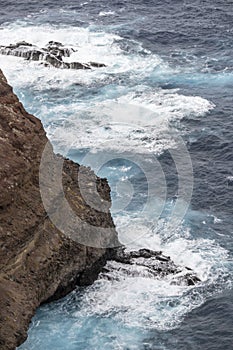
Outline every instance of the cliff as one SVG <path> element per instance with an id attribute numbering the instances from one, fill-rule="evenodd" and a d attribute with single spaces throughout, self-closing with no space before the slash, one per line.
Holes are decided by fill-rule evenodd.
<path id="1" fill-rule="evenodd" d="M 110 190 L 106 180 L 96 177 L 90 169 L 82 167 L 68 160 L 54 154 L 41 123 L 38 119 L 26 112 L 0 70 L 0 225 L 0 349 L 5 350 L 14 349 L 26 339 L 27 330 L 31 319 L 37 307 L 43 302 L 61 297 L 70 291 L 77 284 L 85 285 L 93 282 L 108 258 L 113 257 L 114 249 L 105 247 L 113 247 L 118 244 L 117 235 L 109 210 L 110 204 Z M 39 176 L 42 157 L 45 147 L 50 150 L 50 157 L 46 164 L 46 175 L 41 181 L 46 188 L 47 198 L 42 202 Z M 62 160 L 62 189 L 57 185 L 55 176 L 56 166 Z M 83 187 L 91 197 L 98 193 L 97 204 L 92 206 L 82 195 Z M 64 203 L 68 203 L 74 216 L 78 218 L 75 225 L 69 225 L 69 216 L 66 212 Z M 54 224 L 54 213 L 58 207 L 61 226 Z M 50 213 L 44 209 L 44 204 L 51 205 L 49 198 L 53 198 L 53 205 Z M 78 180 L 79 173 L 82 173 L 82 192 Z M 53 195 L 53 185 L 58 186 L 56 199 Z M 103 210 L 98 203 L 98 199 L 105 206 Z M 65 197 L 58 201 L 59 196 L 63 193 Z M 69 232 L 64 232 L 67 226 Z M 87 243 L 92 242 L 93 235 L 93 245 Z"/>

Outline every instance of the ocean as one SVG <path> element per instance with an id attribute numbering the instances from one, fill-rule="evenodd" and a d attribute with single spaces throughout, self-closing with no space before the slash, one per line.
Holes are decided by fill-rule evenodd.
<path id="1" fill-rule="evenodd" d="M 148 248 L 161 251 L 170 256 L 175 263 L 192 268 L 202 281 L 194 286 L 176 284 L 176 276 L 153 279 L 146 276 L 121 276 L 117 279 L 107 280 L 101 277 L 91 286 L 77 289 L 61 300 L 40 307 L 32 321 L 27 340 L 18 350 L 150 350 L 231 350 L 233 346 L 233 289 L 233 227 L 232 223 L 233 205 L 233 27 L 233 1 L 207 0 L 130 0 L 36 1 L 21 0 L 17 2 L 0 0 L 0 46 L 24 40 L 42 47 L 53 39 L 76 49 L 73 58 L 82 62 L 94 61 L 104 63 L 106 67 L 86 71 L 49 68 L 34 62 L 8 56 L 0 56 L 0 67 L 27 110 L 41 120 L 56 151 L 82 164 L 91 166 L 99 176 L 106 177 L 112 189 L 112 213 L 120 239 L 129 249 Z"/>

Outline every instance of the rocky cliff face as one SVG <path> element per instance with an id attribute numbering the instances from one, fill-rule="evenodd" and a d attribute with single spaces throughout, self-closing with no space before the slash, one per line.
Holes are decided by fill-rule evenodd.
<path id="1" fill-rule="evenodd" d="M 36 309 L 41 303 L 62 297 L 78 285 L 87 285 L 92 283 L 101 271 L 101 278 L 113 280 L 122 280 L 128 276 L 132 277 L 139 276 L 160 279 L 172 275 L 171 283 L 191 286 L 201 281 L 190 268 L 176 265 L 171 259 L 160 252 L 144 249 L 129 252 L 119 245 L 116 231 L 110 213 L 110 190 L 106 180 L 98 178 L 91 170 L 55 154 L 42 126 L 38 119 L 27 113 L 0 71 L 0 350 L 12 350 L 25 340 L 30 321 Z"/>
<path id="2" fill-rule="evenodd" d="M 46 144 L 52 150 L 40 121 L 33 116 L 27 113 L 0 71 L 0 217 L 0 349 L 5 350 L 13 349 L 25 340 L 28 326 L 36 309 L 42 302 L 63 296 L 77 284 L 89 284 L 95 279 L 108 258 L 112 257 L 115 249 L 98 247 L 114 246 L 118 244 L 116 231 L 109 211 L 110 201 L 110 190 L 106 180 L 97 178 L 89 169 L 80 166 L 67 159 L 63 159 L 62 182 L 64 195 L 74 214 L 81 219 L 81 223 L 88 223 L 75 227 L 75 240 L 59 230 L 50 219 L 42 202 L 39 184 L 39 172 L 42 154 Z M 78 174 L 82 170 L 83 185 L 89 187 L 88 194 L 92 194 L 92 188 L 97 188 L 98 194 L 104 203 L 108 203 L 107 207 L 102 211 L 92 208 L 82 197 L 78 181 Z M 85 236 L 90 236 L 96 230 L 94 247 L 81 244 Z M 106 228 L 106 235 L 101 234 L 98 242 L 98 228 Z M 62 158 L 51 153 L 54 164 Z M 66 222 L 65 210 L 60 220 Z M 48 198 L 51 188 L 47 184 Z M 83 238 L 79 244 L 79 236 Z"/>

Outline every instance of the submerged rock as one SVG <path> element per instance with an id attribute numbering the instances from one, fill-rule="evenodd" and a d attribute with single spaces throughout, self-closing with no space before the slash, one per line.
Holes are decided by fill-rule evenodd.
<path id="1" fill-rule="evenodd" d="M 77 70 L 81 69 L 102 68 L 107 66 L 102 63 L 92 62 L 84 63 L 78 62 L 74 62 L 68 63 L 63 60 L 64 57 L 70 57 L 72 53 L 76 51 L 75 49 L 66 47 L 60 42 L 50 41 L 44 48 L 40 48 L 35 45 L 22 41 L 15 44 L 11 44 L 8 46 L 0 46 L 0 54 L 4 55 L 8 55 L 25 58 L 25 59 L 35 61 L 42 61 L 46 67 L 51 66 L 56 68 L 69 69 L 73 69 Z"/>
<path id="2" fill-rule="evenodd" d="M 109 246 L 119 245 L 115 228 L 110 212 L 110 189 L 105 179 L 100 179 L 89 169 L 54 154 L 40 121 L 32 115 L 27 113 L 0 71 L 0 189 L 1 193 L 0 200 L 0 308 L 0 350 L 12 350 L 26 339 L 29 323 L 37 308 L 41 303 L 62 297 L 74 288 L 77 284 L 86 285 L 93 282 L 108 259 L 113 258 L 115 252 L 113 248 L 103 248 Z M 56 226 L 44 208 L 39 183 L 39 172 L 42 154 L 46 145 L 51 152 L 49 161 L 55 163 L 63 161 L 62 182 L 65 198 L 69 203 L 73 213 L 80 219 L 80 223 L 73 232 L 62 233 Z M 89 197 L 95 199 L 94 189 L 96 188 L 101 202 L 105 203 L 103 211 L 97 201 L 99 211 L 86 203 L 81 192 L 78 179 L 80 172 L 82 173 L 82 188 L 88 188 Z M 56 209 L 60 210 L 60 220 L 62 224 L 66 224 L 68 232 L 70 228 L 66 213 L 63 209 L 64 200 L 59 200 L 59 193 L 52 208 L 56 215 Z M 94 247 L 84 245 L 85 239 L 91 239 L 94 234 Z M 48 180 L 46 190 L 49 199 L 52 194 L 52 185 Z M 47 174 L 53 176 L 56 169 L 48 163 Z M 105 236 L 100 229 L 104 228 Z"/>

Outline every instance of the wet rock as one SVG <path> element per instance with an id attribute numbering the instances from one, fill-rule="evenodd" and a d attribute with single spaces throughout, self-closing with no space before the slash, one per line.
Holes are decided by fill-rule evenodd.
<path id="1" fill-rule="evenodd" d="M 50 64 L 52 66 L 56 68 L 66 68 L 66 64 L 58 57 L 55 56 L 50 54 L 47 54 L 44 58 L 44 60 L 45 62 Z"/>
<path id="2" fill-rule="evenodd" d="M 0 46 L 0 54 L 4 55 L 8 55 L 25 58 L 25 59 L 30 60 L 36 60 L 34 61 L 42 60 L 44 56 L 44 52 L 36 47 L 37 46 L 27 45 L 22 45 L 19 43 L 17 44 L 4 47 L 5 46 Z"/>
<path id="3" fill-rule="evenodd" d="M 188 274 L 184 277 L 186 277 L 187 283 L 189 286 L 194 285 L 201 281 L 197 276 L 191 274 Z"/>
<path id="4" fill-rule="evenodd" d="M 44 55 L 45 54 L 41 51 L 35 49 L 31 51 L 28 51 L 27 57 L 25 57 L 29 60 L 38 61 L 42 59 L 43 59 Z"/>
<path id="5" fill-rule="evenodd" d="M 118 269 L 119 271 L 127 276 L 131 276 L 133 277 L 138 276 L 154 278 L 162 278 L 169 275 L 174 275 L 175 279 L 171 282 L 174 284 L 179 284 L 194 285 L 201 281 L 190 268 L 178 266 L 171 260 L 169 256 L 163 255 L 161 251 L 155 251 L 147 249 L 141 249 L 137 251 L 126 251 L 125 248 L 119 248 L 117 251 L 113 262 L 108 262 L 107 266 L 105 266 L 102 274 L 108 279 L 114 278 L 118 278 L 116 274 L 112 273 L 114 269 Z M 117 265 L 114 263 L 118 263 Z"/>
<path id="6" fill-rule="evenodd" d="M 92 67 L 99 68 L 106 67 L 106 65 L 102 63 L 92 62 L 87 63 Z"/>
<path id="7" fill-rule="evenodd" d="M 71 48 L 65 48 L 63 44 L 59 42 L 51 41 L 46 45 L 46 49 L 49 53 L 59 57 L 70 57 L 71 54 L 76 51 L 75 49 Z"/>
<path id="8" fill-rule="evenodd" d="M 92 68 L 88 65 L 90 64 L 85 64 L 77 62 L 73 62 L 69 63 L 69 68 L 72 69 L 90 69 Z"/>
<path id="9" fill-rule="evenodd" d="M 92 68 L 102 68 L 107 66 L 103 63 L 93 62 L 84 63 L 80 62 L 74 62 L 68 63 L 63 61 L 65 57 L 70 57 L 72 53 L 76 51 L 74 48 L 65 47 L 62 43 L 54 41 L 50 41 L 44 48 L 40 48 L 24 41 L 22 41 L 15 44 L 11 44 L 8 46 L 0 46 L 0 54 L 4 55 L 8 55 L 25 58 L 25 59 L 35 61 L 42 61 L 45 67 L 52 67 L 66 69 L 73 69 L 77 70 L 82 69 L 90 70 Z"/>

